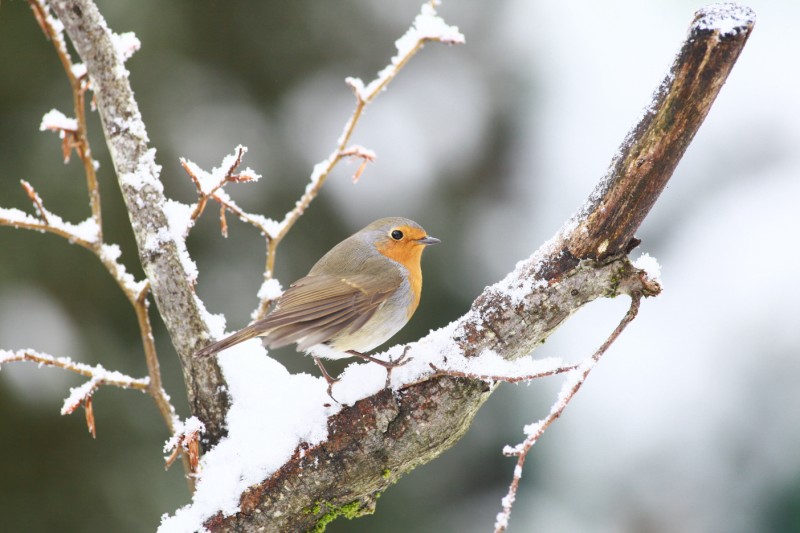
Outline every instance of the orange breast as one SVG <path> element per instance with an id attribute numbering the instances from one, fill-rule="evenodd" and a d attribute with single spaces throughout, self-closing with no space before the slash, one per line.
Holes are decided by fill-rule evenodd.
<path id="1" fill-rule="evenodd" d="M 408 271 L 408 279 L 413 295 L 412 303 L 408 311 L 409 318 L 415 312 L 420 300 L 422 283 L 421 262 L 421 257 L 424 245 L 412 242 L 388 242 L 384 245 L 377 248 L 380 253 L 404 266 Z"/>

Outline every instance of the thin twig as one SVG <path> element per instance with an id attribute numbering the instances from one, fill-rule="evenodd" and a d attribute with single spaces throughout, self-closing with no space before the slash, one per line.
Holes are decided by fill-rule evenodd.
<path id="1" fill-rule="evenodd" d="M 85 75 L 80 77 L 76 76 L 72 60 L 67 50 L 62 34 L 54 28 L 48 10 L 40 0 L 28 0 L 37 21 L 48 39 L 52 42 L 69 82 L 73 98 L 73 105 L 78 127 L 74 135 L 75 140 L 71 147 L 75 149 L 82 162 L 86 178 L 92 216 L 98 228 L 99 236 L 98 240 L 102 242 L 102 221 L 101 198 L 95 168 L 95 164 L 87 134 L 87 125 L 85 107 L 85 94 L 87 87 L 85 80 Z M 65 136 L 65 143 L 69 142 Z"/>
<path id="2" fill-rule="evenodd" d="M 415 43 L 405 49 L 398 49 L 398 54 L 392 58 L 391 64 L 382 70 L 376 79 L 365 87 L 360 80 L 348 77 L 346 81 L 353 90 L 356 100 L 355 108 L 347 121 L 334 149 L 327 158 L 314 166 L 308 186 L 291 211 L 287 212 L 280 224 L 278 233 L 268 240 L 264 281 L 271 280 L 274 274 L 275 260 L 278 246 L 319 193 L 327 178 L 339 162 L 344 158 L 355 155 L 353 151 L 361 147 L 348 148 L 350 140 L 365 109 L 389 84 L 409 61 L 427 42 L 436 41 L 448 44 L 459 44 L 464 42 L 464 38 L 455 27 L 446 27 L 447 31 L 437 35 L 424 35 L 417 30 L 416 23 L 403 37 L 417 36 Z M 263 318 L 269 310 L 272 301 L 263 298 L 252 315 L 257 319 Z M 434 2 L 424 5 L 420 16 L 435 16 Z M 356 174 L 356 180 L 360 177 L 363 167 Z"/>
<path id="3" fill-rule="evenodd" d="M 95 242 L 84 239 L 63 226 L 53 226 L 44 221 L 36 219 L 30 216 L 23 218 L 0 216 L 0 226 L 5 226 L 22 229 L 26 229 L 38 232 L 50 233 L 61 237 L 72 243 L 76 244 L 93 252 L 95 247 Z"/>
<path id="4" fill-rule="evenodd" d="M 44 207 L 40 196 L 36 192 L 32 185 L 28 182 L 24 180 L 20 180 L 23 188 L 26 192 L 28 196 L 31 200 L 39 216 L 45 224 L 50 225 L 50 221 L 48 219 L 48 213 Z"/>
<path id="5" fill-rule="evenodd" d="M 100 386 L 106 385 L 127 389 L 134 389 L 147 393 L 150 386 L 150 378 L 144 378 L 136 379 L 118 372 L 112 372 L 107 370 L 100 365 L 93 366 L 75 362 L 67 358 L 59 358 L 30 350 L 10 351 L 0 350 L 0 365 L 5 363 L 27 361 L 36 363 L 40 366 L 50 366 L 60 368 L 91 379 L 81 385 L 72 389 L 61 410 L 62 415 L 72 414 L 79 406 L 83 405 L 85 411 L 87 427 L 92 437 L 96 439 L 96 427 L 93 410 L 92 396 Z"/>
<path id="6" fill-rule="evenodd" d="M 202 214 L 209 199 L 214 199 L 222 204 L 222 199 L 215 195 L 229 182 L 235 182 L 239 181 L 238 176 L 234 174 L 235 171 L 241 163 L 243 156 L 246 150 L 241 144 L 237 149 L 235 160 L 229 167 L 224 176 L 209 190 L 205 191 L 200 177 L 196 175 L 192 164 L 187 160 L 181 157 L 180 162 L 185 171 L 190 177 L 195 185 L 199 197 L 198 201 L 189 218 L 190 221 L 186 231 L 187 236 L 189 231 L 193 226 L 196 221 Z"/>
<path id="7" fill-rule="evenodd" d="M 34 362 L 41 366 L 48 366 L 60 368 L 91 379 L 96 379 L 99 385 L 115 386 L 120 388 L 140 390 L 146 392 L 149 386 L 150 378 L 133 378 L 115 371 L 108 371 L 100 365 L 90 365 L 73 361 L 68 358 L 58 357 L 29 350 L 10 351 L 6 350 L 0 350 L 0 364 L 24 361 Z"/>
<path id="8" fill-rule="evenodd" d="M 510 456 L 518 456 L 512 481 L 507 494 L 502 500 L 503 510 L 497 515 L 494 533 L 503 533 L 507 528 L 513 504 L 515 500 L 527 454 L 552 422 L 559 418 L 568 404 L 581 387 L 591 371 L 606 351 L 617 339 L 624 330 L 637 316 L 642 296 L 642 292 L 632 292 L 631 297 L 631 304 L 625 315 L 618 325 L 606 340 L 590 358 L 579 364 L 571 374 L 567 377 L 557 400 L 553 405 L 548 415 L 542 420 L 525 428 L 527 436 L 525 441 L 513 448 L 508 447 L 504 450 L 504 454 Z"/>
<path id="9" fill-rule="evenodd" d="M 576 370 L 579 366 L 579 364 L 567 365 L 536 373 L 518 376 L 495 375 L 481 374 L 452 370 L 442 369 L 431 363 L 428 365 L 433 369 L 435 373 L 432 377 L 447 376 L 465 378 L 489 382 L 494 382 L 517 383 L 536 380 L 541 378 L 569 372 Z"/>

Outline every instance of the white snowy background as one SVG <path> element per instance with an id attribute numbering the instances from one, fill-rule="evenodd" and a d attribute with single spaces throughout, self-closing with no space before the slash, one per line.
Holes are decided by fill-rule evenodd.
<path id="1" fill-rule="evenodd" d="M 800 107 L 798 75 L 800 4 L 792 1 L 749 1 L 758 16 L 756 28 L 712 110 L 638 236 L 662 267 L 663 295 L 644 302 L 639 317 L 603 359 L 576 398 L 531 453 L 509 531 L 654 532 L 783 531 L 800 505 L 800 303 L 797 199 L 800 195 Z M 355 164 L 332 177 L 316 206 L 338 231 L 320 238 L 310 213 L 282 252 L 281 281 L 287 285 L 338 239 L 380 216 L 400 214 L 414 218 L 445 243 L 425 254 L 426 280 L 421 315 L 413 331 L 417 336 L 458 316 L 485 285 L 495 282 L 551 235 L 586 198 L 670 64 L 701 1 L 550 1 L 445 2 L 439 13 L 466 34 L 467 44 L 453 48 L 430 44 L 368 112 L 354 139 L 379 155 L 356 187 L 349 180 Z M 99 4 L 115 31 L 136 31 L 144 48 L 127 64 L 170 187 L 183 182 L 172 155 L 188 157 L 210 168 L 240 142 L 252 149 L 245 163 L 264 175 L 257 194 L 297 195 L 313 164 L 329 153 L 353 104 L 344 76 L 369 77 L 393 55 L 393 44 L 419 9 L 418 2 L 347 1 L 345 12 L 358 11 L 358 24 L 329 34 L 372 52 L 367 63 L 321 53 L 318 67 L 297 78 L 274 100 L 264 104 L 243 73 L 184 47 L 169 48 L 162 37 L 171 20 L 176 42 L 199 30 L 156 2 Z M 529 386 L 505 386 L 485 407 L 468 436 L 454 450 L 393 486 L 380 500 L 376 516 L 331 524 L 329 531 L 490 531 L 513 470 L 513 460 L 501 458 L 501 446 L 522 440 L 522 426 L 545 414 L 559 386 L 554 379 Z M 0 348 L 34 347 L 54 354 L 102 359 L 103 333 L 84 339 L 75 331 L 82 318 L 49 289 L 7 269 L 0 271 Z M 228 312 L 229 324 L 243 324 L 254 304 L 263 254 L 259 238 L 240 230 L 227 241 L 217 239 L 199 249 L 200 292 L 212 310 Z M 100 445 L 85 438 L 80 420 L 54 420 L 70 383 L 61 374 L 19 367 L 0 371 L 0 390 L 39 417 L 74 426 L 79 448 Z M 534 354 L 577 359 L 594 351 L 626 310 L 627 300 L 592 303 Z M 285 46 L 315 28 L 326 28 L 332 8 L 305 2 L 309 25 L 274 40 L 258 35 L 244 16 L 239 20 L 257 52 L 249 69 L 259 69 L 259 47 Z M 186 497 L 147 489 L 164 475 L 135 478 L 138 505 L 154 510 L 153 529 L 160 513 L 173 511 Z M 137 531 L 135 509 L 108 490 L 113 521 Z M 0 168 L 2 207 L 21 172 L 44 179 L 44 169 Z M 39 117 L 56 104 L 48 94 L 23 107 Z M 57 153 L 54 139 L 40 135 L 32 153 Z M 306 174 L 282 174 L 287 158 Z M 146 402 L 115 394 L 144 412 Z M 61 247 L 63 262 L 83 252 Z M 26 480 L 29 499 L 44 488 Z M 14 61 L 6 46 L 0 64 Z M 236 251 L 244 257 L 233 266 L 228 259 Z M 166 22 L 150 22 L 162 8 Z M 101 468 L 86 458 L 82 470 Z M 130 358 L 139 357 L 133 335 Z M 110 180 L 104 194 L 116 193 Z"/>

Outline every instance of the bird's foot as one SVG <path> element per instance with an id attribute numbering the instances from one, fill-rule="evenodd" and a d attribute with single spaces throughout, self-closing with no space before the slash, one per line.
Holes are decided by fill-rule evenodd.
<path id="1" fill-rule="evenodd" d="M 347 353 L 363 359 L 369 362 L 372 362 L 384 367 L 387 371 L 385 386 L 386 388 L 390 388 L 391 382 L 391 373 L 393 369 L 404 365 L 411 361 L 414 358 L 407 357 L 410 346 L 406 346 L 401 356 L 395 361 L 385 361 L 354 350 L 349 350 Z"/>

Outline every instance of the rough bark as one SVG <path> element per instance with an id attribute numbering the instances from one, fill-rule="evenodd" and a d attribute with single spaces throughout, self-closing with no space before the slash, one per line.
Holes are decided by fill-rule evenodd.
<path id="1" fill-rule="evenodd" d="M 173 345 L 181 360 L 189 400 L 193 413 L 205 423 L 207 443 L 211 445 L 225 434 L 224 423 L 229 401 L 223 376 L 215 358 L 197 359 L 190 356 L 210 335 L 195 297 L 190 274 L 180 259 L 178 243 L 163 236 L 169 222 L 163 209 L 165 199 L 159 178 L 160 168 L 154 161 L 154 152 L 148 146 L 147 133 L 129 82 L 128 73 L 114 47 L 109 29 L 92 0 L 51 0 L 47 3 L 62 23 L 78 54 L 86 66 L 106 139 L 129 215 L 139 252 L 139 256 L 160 314 L 169 332 Z"/>

